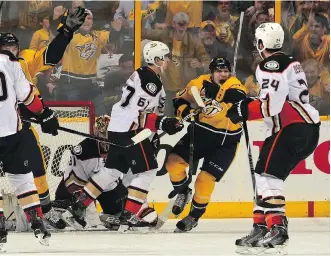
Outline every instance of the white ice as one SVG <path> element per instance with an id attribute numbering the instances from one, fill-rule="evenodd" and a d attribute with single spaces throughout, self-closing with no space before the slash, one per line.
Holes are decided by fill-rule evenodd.
<path id="1" fill-rule="evenodd" d="M 34 237 L 32 233 L 10 233 L 8 237 L 7 250 L 7 255 L 74 255 L 93 255 L 97 256 L 104 255 L 167 255 L 171 256 L 194 255 L 204 256 L 209 255 L 236 255 L 234 241 L 244 235 L 248 234 L 251 228 L 251 219 L 225 219 L 221 220 L 201 220 L 197 228 L 192 233 L 173 234 L 176 221 L 172 220 L 167 222 L 159 233 L 139 234 L 122 234 L 106 231 L 66 232 L 67 233 L 53 233 L 51 238 L 49 247 L 41 246 Z M 307 255 L 311 256 L 320 255 L 330 255 L 330 222 L 329 218 L 307 218 L 303 219 L 295 218 L 291 218 L 289 224 L 289 230 L 290 242 L 288 248 L 288 255 Z"/>

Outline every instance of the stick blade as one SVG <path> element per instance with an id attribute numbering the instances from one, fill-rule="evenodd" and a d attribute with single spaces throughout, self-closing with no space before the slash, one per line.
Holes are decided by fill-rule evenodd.
<path id="1" fill-rule="evenodd" d="M 139 143 L 147 138 L 151 135 L 152 135 L 152 131 L 149 129 L 143 129 L 143 130 L 133 137 L 130 139 L 134 142 L 134 146 L 135 145 Z"/>
<path id="2" fill-rule="evenodd" d="M 191 88 L 191 92 L 195 100 L 199 107 L 204 108 L 205 106 L 205 105 L 196 86 L 192 86 Z"/>

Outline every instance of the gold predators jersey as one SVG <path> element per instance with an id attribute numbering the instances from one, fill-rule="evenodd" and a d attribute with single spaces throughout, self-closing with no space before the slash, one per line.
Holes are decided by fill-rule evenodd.
<path id="1" fill-rule="evenodd" d="M 215 100 L 207 99 L 204 95 L 204 90 L 202 89 L 204 80 L 211 81 L 211 77 L 210 73 L 205 75 L 202 75 L 195 79 L 191 80 L 184 90 L 177 93 L 176 97 L 184 99 L 191 103 L 195 103 L 194 99 L 191 92 L 191 87 L 196 86 L 206 106 L 200 114 L 196 124 L 201 127 L 211 131 L 212 132 L 230 135 L 236 135 L 241 133 L 241 126 L 238 124 L 233 124 L 230 119 L 226 117 L 227 110 L 232 106 L 233 102 L 239 101 L 237 99 L 233 99 L 228 93 L 230 89 L 234 89 L 238 91 L 242 92 L 243 95 L 246 95 L 246 89 L 236 77 L 231 77 L 222 84 L 218 93 Z M 185 109 L 180 107 L 177 114 L 181 117 L 181 112 Z"/>
<path id="2" fill-rule="evenodd" d="M 102 48 L 108 43 L 109 33 L 111 32 L 105 31 L 94 31 L 90 34 L 83 35 L 79 33 L 74 34 L 73 38 L 70 43 L 67 47 L 64 55 L 62 65 L 63 65 L 62 74 L 60 75 L 64 75 L 77 78 L 92 78 L 96 77 L 96 73 L 97 59 L 101 54 Z"/>

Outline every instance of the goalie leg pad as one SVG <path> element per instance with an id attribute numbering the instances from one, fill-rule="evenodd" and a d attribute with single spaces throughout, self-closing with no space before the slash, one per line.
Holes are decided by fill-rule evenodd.
<path id="1" fill-rule="evenodd" d="M 32 172 L 25 174 L 12 174 L 8 173 L 8 178 L 15 190 L 16 195 L 18 199 L 19 203 L 23 209 L 26 215 L 29 222 L 30 222 L 31 218 L 29 212 L 32 210 L 36 210 L 37 214 L 38 217 L 42 218 L 42 210 L 41 210 L 39 197 L 34 183 L 33 176 Z"/>
<path id="2" fill-rule="evenodd" d="M 166 168 L 169 174 L 170 178 L 171 181 L 174 187 L 180 186 L 187 178 L 186 172 L 186 168 L 188 165 L 188 164 L 183 158 L 176 154 L 172 153 L 168 156 L 168 158 L 166 164 Z"/>
<path id="3" fill-rule="evenodd" d="M 195 183 L 195 193 L 192 202 L 192 206 L 191 210 L 190 215 L 196 218 L 200 218 L 205 212 L 208 204 L 211 198 L 215 185 L 216 178 L 207 172 L 203 171 L 202 170 L 199 174 Z"/>
<path id="4" fill-rule="evenodd" d="M 128 197 L 126 202 L 125 209 L 126 210 L 133 213 L 138 213 L 143 203 L 144 203 L 148 193 L 150 185 L 154 179 L 156 175 L 157 171 L 157 169 L 153 169 L 142 173 L 137 174 L 137 175 L 132 181 L 129 187 L 128 188 Z"/>

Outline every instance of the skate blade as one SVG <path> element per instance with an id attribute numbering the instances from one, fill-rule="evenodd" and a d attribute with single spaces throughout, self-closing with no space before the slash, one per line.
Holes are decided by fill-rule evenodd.
<path id="1" fill-rule="evenodd" d="M 174 233 L 186 233 L 190 231 L 184 231 L 177 228 L 174 230 Z"/>
<path id="2" fill-rule="evenodd" d="M 149 233 L 151 230 L 151 228 L 149 227 L 131 227 L 127 230 L 132 231 L 138 233 L 145 234 Z"/>
<path id="3" fill-rule="evenodd" d="M 45 246 L 49 246 L 49 241 L 50 237 L 43 238 L 44 236 L 44 234 L 39 234 L 37 235 L 36 235 L 38 240 L 41 245 Z"/>
<path id="4" fill-rule="evenodd" d="M 62 218 L 68 225 L 77 230 L 82 230 L 85 228 L 77 222 L 76 222 L 74 218 L 70 212 L 66 211 L 66 212 L 62 214 Z"/>
<path id="5" fill-rule="evenodd" d="M 252 255 L 253 253 L 251 251 L 251 247 L 245 246 L 237 246 L 237 248 L 235 252 L 238 254 L 243 255 Z"/>
<path id="6" fill-rule="evenodd" d="M 266 250 L 264 252 L 265 254 L 270 255 L 287 255 L 288 253 L 287 248 L 287 244 L 282 245 L 276 246 L 273 248 L 266 248 Z"/>

